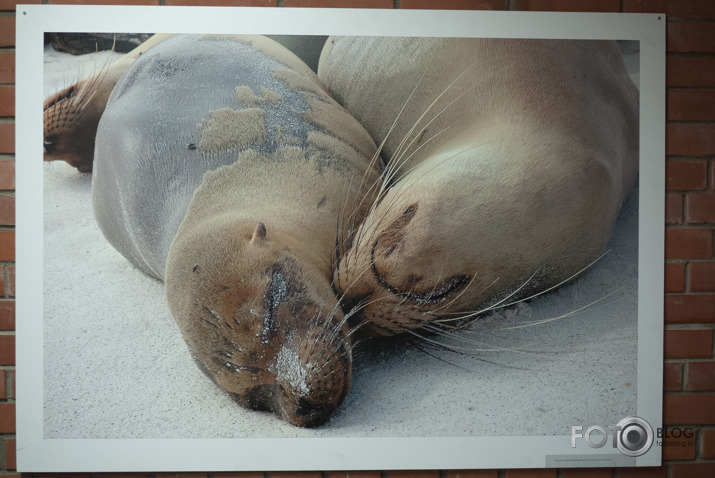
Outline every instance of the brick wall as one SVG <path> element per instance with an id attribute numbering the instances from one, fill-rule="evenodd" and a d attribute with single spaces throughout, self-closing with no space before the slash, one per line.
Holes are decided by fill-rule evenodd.
<path id="1" fill-rule="evenodd" d="M 417 8 L 524 10 L 622 12 L 664 12 L 668 15 L 667 36 L 666 223 L 665 291 L 664 422 L 665 426 L 688 426 L 697 430 L 693 446 L 664 448 L 664 466 L 653 469 L 531 470 L 380 472 L 349 473 L 350 478 L 415 477 L 419 478 L 456 477 L 468 478 L 487 477 L 644 477 L 648 476 L 681 478 L 715 476 L 715 361 L 713 355 L 713 331 L 715 321 L 715 1 L 707 0 L 444 0 L 437 2 L 421 0 L 25 0 L 21 3 L 243 6 Z M 14 164 L 14 76 L 15 0 L 0 0 L 0 474 L 13 474 L 16 467 L 15 437 L 14 298 L 15 257 Z M 152 474 L 156 478 L 242 478 L 273 477 L 291 478 L 348 477 L 346 472 L 272 473 L 268 470 L 263 473 L 226 473 Z M 148 474 L 121 474 L 129 478 L 137 478 Z M 79 474 L 77 478 L 90 478 L 91 474 Z"/>

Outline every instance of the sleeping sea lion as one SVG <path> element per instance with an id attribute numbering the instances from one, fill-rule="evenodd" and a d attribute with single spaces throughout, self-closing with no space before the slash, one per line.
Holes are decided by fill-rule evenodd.
<path id="1" fill-rule="evenodd" d="M 603 253 L 624 197 L 634 184 L 638 169 L 638 90 L 628 77 L 616 42 L 556 40 L 330 37 L 323 51 L 318 74 L 340 103 L 362 123 L 378 144 L 384 142 L 383 153 L 388 163 L 380 197 L 357 232 L 351 248 L 342 259 L 334 277 L 337 290 L 344 294 L 344 304 L 367 304 L 353 319 L 365 321 L 373 334 L 387 335 L 460 322 L 476 316 L 478 310 L 551 289 L 579 273 Z"/>
<path id="2" fill-rule="evenodd" d="M 110 243 L 141 270 L 165 282 L 168 305 L 198 366 L 236 401 L 249 408 L 271 410 L 293 424 L 308 427 L 323 423 L 345 398 L 351 382 L 351 340 L 346 317 L 330 285 L 335 264 L 372 201 L 370 187 L 380 177 L 375 144 L 360 124 L 335 102 L 313 72 L 291 52 L 266 37 L 246 36 L 189 35 L 166 38 L 133 62 L 115 86 L 98 126 L 92 184 L 95 217 Z"/>

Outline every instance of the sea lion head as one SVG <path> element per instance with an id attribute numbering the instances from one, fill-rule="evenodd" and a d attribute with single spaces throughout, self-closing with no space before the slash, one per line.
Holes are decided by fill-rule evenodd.
<path id="1" fill-rule="evenodd" d="M 334 273 L 335 288 L 341 295 L 341 302 L 347 310 L 355 311 L 351 318 L 352 323 L 360 326 L 362 331 L 376 335 L 389 336 L 420 328 L 445 312 L 451 313 L 462 305 L 461 294 L 470 284 L 473 276 L 465 271 L 463 264 L 444 261 L 445 253 L 444 240 L 425 232 L 429 230 L 425 222 L 430 220 L 429 215 L 423 212 L 424 206 L 420 199 L 396 188 L 386 194 L 371 214 L 367 216 L 355 234 L 357 239 L 342 257 Z M 441 263 L 441 267 L 435 267 L 435 263 Z"/>
<path id="2" fill-rule="evenodd" d="M 261 223 L 233 223 L 220 218 L 206 220 L 199 230 L 180 229 L 170 249 L 166 272 L 166 287 L 169 306 L 197 363 L 203 372 L 240 404 L 251 409 L 270 410 L 294 425 L 305 427 L 317 426 L 325 422 L 346 397 L 350 386 L 352 357 L 346 321 L 326 276 L 299 256 L 292 237 Z"/>
<path id="3" fill-rule="evenodd" d="M 114 84 L 104 81 L 105 72 L 101 71 L 95 75 L 87 79 L 79 81 L 48 97 L 44 102 L 43 123 L 44 145 L 44 161 L 63 160 L 83 173 L 92 171 L 94 155 L 95 139 L 99 122 Z"/>

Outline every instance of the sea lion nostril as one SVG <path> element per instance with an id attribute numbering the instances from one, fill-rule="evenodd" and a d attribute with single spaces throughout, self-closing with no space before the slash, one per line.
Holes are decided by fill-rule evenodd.
<path id="1" fill-rule="evenodd" d="M 321 425 L 326 422 L 337 407 L 333 405 L 318 403 L 320 404 L 313 403 L 303 398 L 299 398 L 295 410 L 295 414 L 304 427 L 313 427 Z"/>

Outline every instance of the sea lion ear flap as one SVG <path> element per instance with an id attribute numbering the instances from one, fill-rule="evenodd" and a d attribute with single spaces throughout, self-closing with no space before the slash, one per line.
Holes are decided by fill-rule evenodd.
<path id="1" fill-rule="evenodd" d="M 266 236 L 266 227 L 262 222 L 258 222 L 251 238 L 250 243 L 254 245 L 258 243 L 260 240 L 264 240 Z"/>

